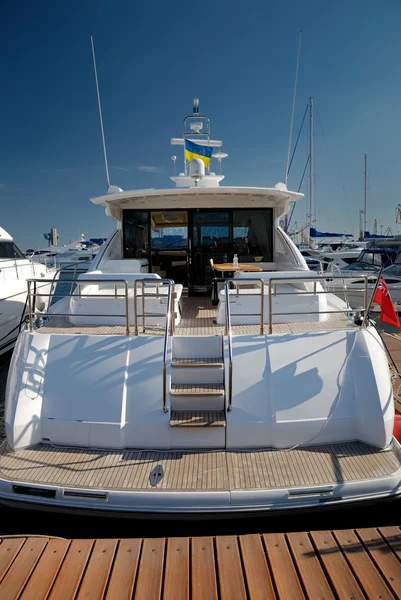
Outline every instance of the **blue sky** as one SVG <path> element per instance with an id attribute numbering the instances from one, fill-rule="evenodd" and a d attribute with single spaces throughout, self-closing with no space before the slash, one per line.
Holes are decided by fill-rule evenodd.
<path id="1" fill-rule="evenodd" d="M 225 184 L 271 186 L 284 178 L 299 29 L 303 34 L 294 134 L 298 130 L 309 95 L 315 98 L 315 159 L 318 229 L 357 232 L 363 193 L 363 153 L 369 153 L 369 189 L 368 222 L 374 220 L 396 232 L 395 207 L 400 201 L 401 77 L 401 5 L 399 0 L 386 0 L 380 3 L 370 0 L 252 1 L 222 0 L 210 3 L 155 0 L 151 2 L 74 0 L 68 2 L 3 0 L 0 15 L 1 94 L 0 105 L 0 170 L 1 226 L 10 231 L 21 248 L 45 244 L 43 233 L 56 225 L 63 244 L 83 233 L 95 237 L 107 235 L 114 227 L 101 208 L 93 205 L 88 198 L 105 193 L 106 187 L 89 35 L 94 34 L 112 183 L 125 189 L 171 187 L 172 155 L 179 149 L 170 147 L 170 137 L 182 135 L 182 118 L 191 111 L 192 97 L 200 97 L 201 108 L 211 119 L 213 137 L 222 139 L 229 156 L 224 162 Z M 308 152 L 308 131 L 304 129 L 288 186 L 297 190 Z M 305 222 L 306 201 L 299 202 L 294 219 Z"/>

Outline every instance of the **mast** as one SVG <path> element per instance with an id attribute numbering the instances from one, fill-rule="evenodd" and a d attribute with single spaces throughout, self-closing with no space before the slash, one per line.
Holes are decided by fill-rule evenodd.
<path id="1" fill-rule="evenodd" d="M 363 213 L 364 217 L 363 222 L 363 240 L 365 236 L 365 232 L 367 231 L 367 154 L 364 154 L 364 206 Z"/>
<path id="2" fill-rule="evenodd" d="M 314 191 L 313 179 L 314 175 L 314 168 L 313 145 L 314 132 L 313 111 L 313 97 L 309 97 L 309 101 L 310 133 L 310 140 L 309 163 L 309 185 L 310 183 L 309 192 L 309 239 L 310 237 L 310 229 L 313 225 L 313 213 Z"/>

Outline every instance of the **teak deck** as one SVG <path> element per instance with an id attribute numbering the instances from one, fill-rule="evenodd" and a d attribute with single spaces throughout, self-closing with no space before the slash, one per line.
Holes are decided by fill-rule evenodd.
<path id="1" fill-rule="evenodd" d="M 132 600 L 281 600 L 316 599 L 361 600 L 374 598 L 388 600 L 401 597 L 401 532 L 398 526 L 378 528 L 307 532 L 280 534 L 257 534 L 234 536 L 181 538 L 69 540 L 41 538 L 28 538 L 0 539 L 0 598 L 7 600 Z"/>
<path id="2" fill-rule="evenodd" d="M 120 451 L 54 447 L 42 444 L 30 449 L 13 452 L 4 445 L 0 452 L 0 476 L 4 479 L 19 482 L 52 485 L 68 488 L 74 487 L 107 490 L 149 490 L 156 493 L 160 490 L 197 491 L 225 491 L 247 489 L 270 489 L 332 484 L 343 482 L 384 477 L 391 475 L 401 469 L 401 453 L 399 447 L 393 443 L 384 451 L 355 442 L 344 444 L 299 448 L 291 450 L 229 451 L 152 451 L 124 450 Z M 161 467 L 164 476 L 155 484 L 151 475 Z"/>

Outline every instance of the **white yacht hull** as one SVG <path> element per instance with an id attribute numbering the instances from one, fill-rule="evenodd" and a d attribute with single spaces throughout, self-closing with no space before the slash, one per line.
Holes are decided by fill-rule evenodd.
<path id="1" fill-rule="evenodd" d="M 13 269 L 3 272 L 7 273 L 7 279 L 3 280 L 1 284 L 0 305 L 0 355 L 10 350 L 14 345 L 19 334 L 20 328 L 28 309 L 27 304 L 27 278 L 43 276 L 43 278 L 50 279 L 56 277 L 57 270 L 47 270 L 41 265 L 30 264 L 26 261 L 28 263 L 17 267 L 14 274 Z M 36 284 L 36 309 L 42 311 L 47 309 L 49 299 L 47 295 L 50 293 L 52 283 L 47 283 L 41 284 L 39 280 Z"/>

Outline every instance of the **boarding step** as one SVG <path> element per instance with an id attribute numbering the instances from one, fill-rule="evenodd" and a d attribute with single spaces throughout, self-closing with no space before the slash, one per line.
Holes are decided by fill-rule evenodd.
<path id="1" fill-rule="evenodd" d="M 226 421 L 225 412 L 223 411 L 171 411 L 169 426 L 173 427 L 226 427 Z"/>
<path id="2" fill-rule="evenodd" d="M 170 392 L 171 398 L 171 408 L 175 411 L 219 411 L 224 410 L 224 399 L 225 393 L 223 384 L 182 384 L 172 383 Z"/>
<path id="3" fill-rule="evenodd" d="M 223 358 L 176 358 L 172 360 L 172 367 L 206 367 L 217 368 L 223 366 Z"/>
<path id="4" fill-rule="evenodd" d="M 224 382 L 224 366 L 222 358 L 174 358 L 172 361 L 172 384 L 221 384 Z"/>

